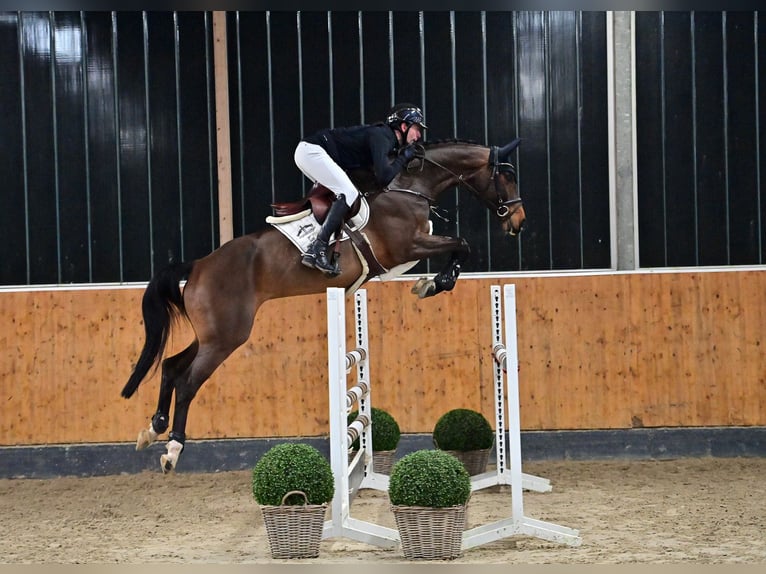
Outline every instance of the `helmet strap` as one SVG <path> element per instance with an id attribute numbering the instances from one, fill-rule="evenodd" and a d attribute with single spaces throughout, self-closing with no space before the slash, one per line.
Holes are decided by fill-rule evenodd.
<path id="1" fill-rule="evenodd" d="M 408 144 L 407 137 L 412 125 L 413 124 L 408 124 L 405 122 L 400 122 L 399 125 L 399 132 L 401 133 L 402 139 L 401 144 L 402 146 L 406 146 Z M 408 126 L 405 130 L 401 130 L 401 124 L 404 123 Z"/>
<path id="2" fill-rule="evenodd" d="M 406 143 L 406 132 L 403 132 L 401 128 L 401 123 L 405 122 L 399 122 L 399 124 L 394 127 L 392 125 L 392 129 L 396 135 L 398 147 L 403 147 Z"/>

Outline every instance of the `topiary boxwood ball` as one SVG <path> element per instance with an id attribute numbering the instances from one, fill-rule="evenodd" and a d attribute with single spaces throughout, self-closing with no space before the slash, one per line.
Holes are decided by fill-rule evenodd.
<path id="1" fill-rule="evenodd" d="M 393 465 L 390 476 L 388 492 L 391 505 L 442 508 L 466 504 L 471 494 L 471 479 L 463 464 L 455 457 L 441 450 L 419 450 L 406 455 Z"/>
<path id="2" fill-rule="evenodd" d="M 465 451 L 480 450 L 490 448 L 494 440 L 494 432 L 490 424 L 482 414 L 470 409 L 459 408 L 448 411 L 437 421 L 433 431 L 433 442 L 440 450 Z"/>
<path id="3" fill-rule="evenodd" d="M 316 448 L 303 443 L 283 443 L 273 447 L 262 456 L 253 469 L 252 478 L 252 489 L 254 498 L 260 505 L 282 505 L 282 498 L 290 491 L 297 490 L 305 492 L 308 504 L 312 505 L 325 504 L 334 497 L 334 478 L 330 464 Z M 306 500 L 301 495 L 292 495 L 285 500 L 284 505 L 306 504 Z"/>
<path id="4" fill-rule="evenodd" d="M 400 428 L 393 416 L 383 409 L 372 407 L 371 409 L 372 445 L 373 451 L 386 451 L 395 450 L 400 440 Z M 358 411 L 353 411 L 348 415 L 347 420 L 348 424 L 352 423 L 358 415 Z M 352 445 L 352 450 L 358 450 L 360 447 L 359 438 Z"/>

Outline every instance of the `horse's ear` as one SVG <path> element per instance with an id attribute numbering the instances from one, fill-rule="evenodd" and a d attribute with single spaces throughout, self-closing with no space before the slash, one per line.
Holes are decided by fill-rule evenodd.
<path id="1" fill-rule="evenodd" d="M 521 142 L 521 138 L 517 138 L 512 141 L 499 149 L 498 153 L 499 157 L 505 158 L 519 146 Z"/>

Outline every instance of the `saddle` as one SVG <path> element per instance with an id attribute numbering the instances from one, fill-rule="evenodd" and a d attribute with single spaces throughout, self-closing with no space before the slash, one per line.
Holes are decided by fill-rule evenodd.
<path id="1" fill-rule="evenodd" d="M 274 212 L 273 218 L 296 216 L 301 217 L 310 211 L 320 226 L 325 220 L 330 207 L 335 198 L 335 194 L 323 185 L 316 182 L 307 195 L 302 199 L 290 202 L 272 203 L 271 206 Z M 359 230 L 352 226 L 350 220 L 359 213 L 362 205 L 362 195 L 360 194 L 349 209 L 344 219 L 344 223 L 341 227 L 352 241 L 364 263 L 365 271 L 358 284 L 372 277 L 384 275 L 389 271 L 380 264 L 372 250 L 371 245 Z M 335 240 L 332 246 L 333 252 L 338 253 L 340 248 L 341 229 L 335 233 Z M 282 233 L 290 237 L 286 229 L 271 218 L 267 218 L 267 222 L 271 223 Z"/>
<path id="2" fill-rule="evenodd" d="M 326 218 L 326 216 L 332 203 L 335 199 L 335 195 L 331 190 L 316 182 L 309 192 L 307 196 L 298 200 L 290 202 L 272 203 L 271 206 L 275 217 L 283 217 L 297 214 L 310 209 L 318 223 L 322 224 Z M 361 205 L 361 195 L 359 195 L 346 214 L 344 222 L 348 221 L 358 213 Z"/>

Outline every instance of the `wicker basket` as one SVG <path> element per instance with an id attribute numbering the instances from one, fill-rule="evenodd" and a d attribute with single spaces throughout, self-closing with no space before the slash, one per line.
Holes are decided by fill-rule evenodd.
<path id="1" fill-rule="evenodd" d="M 373 451 L 373 466 L 374 472 L 382 474 L 389 475 L 395 459 L 396 450 L 378 451 Z"/>
<path id="2" fill-rule="evenodd" d="M 395 459 L 396 450 L 380 451 L 373 451 L 373 464 L 374 472 L 382 474 L 389 475 Z M 357 451 L 349 451 L 348 458 L 349 464 L 351 463 Z"/>
<path id="3" fill-rule="evenodd" d="M 449 560 L 459 557 L 462 552 L 462 536 L 466 522 L 466 505 L 461 505 L 443 508 L 391 505 L 401 540 L 401 545 L 405 558 L 412 560 L 420 559 L 433 560 Z"/>
<path id="4" fill-rule="evenodd" d="M 494 439 L 490 448 L 465 451 L 445 450 L 440 448 L 435 438 L 431 438 L 435 447 L 456 457 L 464 466 L 471 477 L 486 472 L 490 453 L 494 444 Z"/>
<path id="5" fill-rule="evenodd" d="M 261 505 L 265 525 L 272 557 L 276 559 L 309 558 L 318 558 L 327 504 L 315 505 L 308 504 L 307 496 L 301 491 L 289 491 L 282 499 L 282 505 Z M 285 499 L 294 494 L 303 495 L 306 504 L 300 505 L 284 505 Z"/>
<path id="6" fill-rule="evenodd" d="M 486 449 L 473 450 L 469 451 L 456 451 L 450 450 L 444 451 L 458 458 L 471 476 L 485 473 L 487 468 L 491 447 Z"/>

